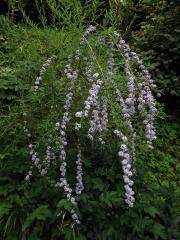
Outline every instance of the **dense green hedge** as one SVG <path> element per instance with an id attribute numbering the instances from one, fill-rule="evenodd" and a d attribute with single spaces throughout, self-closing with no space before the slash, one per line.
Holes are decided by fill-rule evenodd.
<path id="1" fill-rule="evenodd" d="M 23 122 L 22 118 L 23 102 L 27 95 L 42 64 L 52 53 L 57 53 L 61 61 L 51 67 L 47 73 L 45 81 L 53 80 L 56 91 L 53 93 L 62 107 L 67 83 L 61 81 L 61 65 L 69 53 L 77 49 L 77 40 L 81 31 L 76 29 L 58 32 L 49 28 L 41 29 L 12 24 L 5 19 L 1 18 L 0 58 L 1 62 L 0 77 L 0 85 L 1 117 L 0 126 L 1 130 L 0 147 L 0 238 L 6 240 L 67 239 L 125 240 L 130 239 L 146 240 L 179 239 L 180 235 L 179 228 L 179 192 L 179 180 L 180 166 L 178 161 L 179 155 L 179 140 L 178 123 L 174 123 L 171 119 L 160 113 L 157 120 L 157 138 L 154 151 L 149 152 L 142 140 L 138 146 L 136 188 L 137 203 L 134 209 L 127 209 L 123 199 L 124 193 L 121 176 L 121 169 L 114 149 L 116 145 L 111 144 L 111 149 L 107 148 L 105 153 L 95 145 L 88 145 L 83 154 L 85 158 L 85 191 L 81 196 L 79 209 L 83 223 L 74 232 L 70 230 L 69 205 L 65 200 L 62 192 L 50 187 L 48 178 L 40 178 L 37 173 L 30 183 L 25 182 L 24 178 L 29 168 L 30 162 L 27 148 L 28 144 L 23 132 Z M 50 120 L 47 115 L 47 120 L 42 127 L 40 141 L 45 142 L 47 137 L 42 134 L 45 128 L 47 131 Z M 52 94 L 46 91 L 46 107 L 51 106 Z M 74 159 L 74 150 L 73 145 L 70 149 L 70 158 Z"/>

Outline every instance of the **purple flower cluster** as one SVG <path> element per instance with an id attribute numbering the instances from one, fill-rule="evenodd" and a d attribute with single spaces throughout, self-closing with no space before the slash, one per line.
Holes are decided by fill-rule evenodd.
<path id="1" fill-rule="evenodd" d="M 127 137 L 123 135 L 120 131 L 116 130 L 114 132 L 117 137 L 123 141 L 123 144 L 120 145 L 120 150 L 118 153 L 119 157 L 122 159 L 121 161 L 123 173 L 124 186 L 125 190 L 125 202 L 127 203 L 129 207 L 133 207 L 134 205 L 135 199 L 134 194 L 135 196 L 135 193 L 132 188 L 132 187 L 134 183 L 132 179 L 131 181 L 131 178 L 133 175 L 132 169 L 131 158 L 130 152 L 127 145 L 128 139 Z"/>
<path id="2" fill-rule="evenodd" d="M 85 71 L 86 76 L 87 80 L 88 83 L 92 83 L 94 81 L 93 76 L 93 63 L 88 61 L 86 64 Z"/>
<path id="3" fill-rule="evenodd" d="M 130 161 L 134 164 L 136 157 L 135 149 L 136 133 L 133 126 L 131 117 L 132 118 L 131 114 L 129 114 L 129 110 L 128 106 L 124 100 L 119 89 L 117 87 L 116 89 L 116 93 L 118 97 L 117 99 L 119 103 L 120 103 L 122 107 L 122 111 L 125 122 L 127 126 L 127 128 L 131 137 L 131 139 L 129 136 L 128 140 L 130 143 L 130 151 L 129 153 L 131 157 Z M 133 165 L 133 172 L 135 172 L 135 169 Z M 113 84 L 115 84 L 114 81 Z M 122 139 L 122 136 L 121 137 Z"/>
<path id="4" fill-rule="evenodd" d="M 134 129 L 132 125 L 131 116 L 129 112 L 128 106 L 127 105 L 124 100 L 124 98 L 123 98 L 121 93 L 119 89 L 116 87 L 116 91 L 115 89 L 117 96 L 117 100 L 120 104 L 122 107 L 122 113 L 128 128 L 131 133 L 134 132 Z M 115 84 L 113 81 L 113 86 L 117 86 Z"/>
<path id="5" fill-rule="evenodd" d="M 139 82 L 138 86 L 140 91 L 140 95 L 138 99 L 138 108 L 140 111 L 145 109 L 145 105 L 148 106 L 149 110 L 149 112 L 146 116 L 145 120 L 143 122 L 145 125 L 146 133 L 147 143 L 150 148 L 153 148 L 152 143 L 156 138 L 155 128 L 153 123 L 155 115 L 157 111 L 156 104 L 150 88 L 150 87 L 155 88 L 156 88 L 156 85 L 154 84 L 152 79 L 151 76 L 148 71 L 145 67 L 141 59 L 140 59 L 136 53 L 131 51 L 131 56 L 137 63 L 140 69 L 145 80 L 145 81 L 140 84 Z"/>
<path id="6" fill-rule="evenodd" d="M 107 97 L 103 96 L 102 101 L 102 109 L 100 113 L 99 128 L 98 128 L 100 135 L 98 138 L 98 139 L 101 144 L 105 144 L 105 142 L 102 137 L 103 132 L 107 131 L 108 127 L 108 118 L 107 103 Z"/>
<path id="7" fill-rule="evenodd" d="M 31 157 L 32 165 L 31 163 L 30 170 L 29 169 L 28 173 L 25 178 L 26 181 L 29 181 L 32 176 L 32 173 L 33 167 L 36 167 L 41 175 L 43 176 L 44 175 L 47 173 L 47 170 L 42 168 L 44 167 L 42 165 L 40 162 L 40 159 L 39 159 L 37 151 L 36 152 L 35 148 L 31 142 L 29 145 L 29 153 Z M 27 134 L 25 135 L 29 138 L 29 142 L 30 140 L 31 134 L 27 126 L 27 120 L 24 120 L 24 132 Z M 23 115 L 26 119 L 27 116 L 27 113 L 23 113 Z"/>
<path id="8" fill-rule="evenodd" d="M 101 130 L 101 124 L 99 114 L 99 107 L 97 104 L 96 109 L 93 109 L 92 112 L 92 117 L 90 121 L 90 127 L 88 131 L 88 138 L 92 141 L 94 140 L 94 136 L 95 132 L 99 130 L 100 132 Z"/>
<path id="9" fill-rule="evenodd" d="M 60 136 L 56 142 L 56 147 L 59 152 L 59 159 L 61 160 L 60 171 L 61 176 L 59 180 L 55 185 L 57 187 L 63 187 L 67 200 L 71 202 L 73 206 L 76 206 L 77 204 L 75 197 L 72 196 L 72 189 L 68 183 L 66 177 L 66 165 L 67 167 L 66 158 L 66 152 L 65 148 L 67 145 L 66 131 L 67 125 L 70 120 L 69 111 L 72 104 L 73 90 L 75 86 L 75 83 L 78 77 L 78 70 L 74 71 L 72 68 L 73 56 L 68 57 L 69 64 L 66 65 L 64 71 L 68 79 L 70 79 L 70 85 L 67 92 L 64 107 L 65 111 L 63 115 L 62 121 L 56 122 L 55 126 L 55 130 L 59 132 Z M 45 158 L 42 165 L 37 153 L 34 149 L 34 146 L 31 144 L 29 145 L 31 158 L 35 167 L 37 167 L 42 177 L 43 176 L 48 173 L 47 172 L 52 160 L 54 160 L 56 157 L 51 146 L 47 145 Z M 80 193 L 83 189 L 82 179 L 80 177 L 82 178 L 82 174 L 81 163 L 80 159 L 78 159 L 77 164 L 77 172 L 79 181 L 77 187 L 77 191 Z M 72 207 L 71 213 L 72 211 L 72 217 L 76 224 L 79 224 L 78 216 Z M 50 58 L 43 67 L 40 72 L 41 78 L 44 73 L 44 68 L 48 67 L 50 63 Z M 27 121 L 25 121 L 24 131 L 29 138 L 31 136 L 26 125 Z M 79 60 L 81 56 L 80 51 L 77 50 L 75 55 L 74 60 Z M 32 170 L 30 170 L 24 180 L 29 180 L 32 175 Z M 40 88 L 35 88 L 35 91 L 39 89 Z M 32 165 L 30 169 L 34 168 Z M 24 114 L 25 116 L 28 114 Z"/>
<path id="10" fill-rule="evenodd" d="M 95 32 L 96 30 L 96 26 L 90 25 L 85 31 L 84 36 L 86 36 L 90 34 L 91 33 Z"/>
<path id="11" fill-rule="evenodd" d="M 94 106 L 96 106 L 98 101 L 98 94 L 103 84 L 103 81 L 99 79 L 97 79 L 95 83 L 93 83 L 89 91 L 89 93 L 88 97 L 84 103 L 84 109 L 82 111 L 76 112 L 75 116 L 78 118 L 84 117 L 88 117 L 90 109 Z M 98 77 L 99 74 L 95 75 L 96 74 L 92 75 L 95 77 Z"/>
<path id="12" fill-rule="evenodd" d="M 40 84 L 42 80 L 45 73 L 49 67 L 51 63 L 56 57 L 57 56 L 53 55 L 51 57 L 47 59 L 47 61 L 43 64 L 41 69 L 39 73 L 39 75 L 36 79 L 34 87 L 35 92 L 36 91 L 38 91 L 40 87 Z"/>
<path id="13" fill-rule="evenodd" d="M 90 34 L 96 31 L 96 26 L 90 25 L 89 26 L 84 32 L 83 36 L 80 41 L 81 46 L 82 45 L 84 45 L 88 42 L 87 41 L 86 37 Z"/>
<path id="14" fill-rule="evenodd" d="M 135 98 L 134 91 L 135 88 L 134 83 L 134 78 L 129 69 L 129 61 L 131 60 L 135 60 L 138 65 L 142 75 L 145 79 L 142 83 L 138 83 L 139 95 L 137 99 L 138 105 L 137 107 L 140 112 L 144 114 L 147 106 L 149 111 L 146 115 L 146 116 L 143 122 L 145 124 L 147 143 L 150 148 L 153 148 L 152 143 L 156 138 L 155 128 L 153 123 L 157 110 L 155 101 L 151 91 L 150 87 L 156 88 L 156 85 L 154 84 L 152 79 L 148 71 L 145 67 L 142 61 L 135 52 L 130 49 L 129 45 L 125 43 L 125 41 L 121 39 L 118 45 L 118 48 L 123 49 L 125 58 L 126 58 L 126 63 L 125 70 L 128 76 L 129 80 L 128 87 L 129 85 L 129 91 L 130 93 L 127 99 L 126 98 L 126 103 L 131 105 L 131 113 L 134 114 L 135 112 L 134 104 L 136 100 Z"/>
<path id="15" fill-rule="evenodd" d="M 48 167 L 49 169 L 52 160 L 54 161 L 52 163 L 54 163 L 55 157 L 56 159 L 54 152 L 53 153 L 53 148 L 52 147 L 48 145 L 46 149 L 46 153 L 44 161 L 44 165 L 46 166 L 46 170 L 48 170 Z"/>
<path id="16" fill-rule="evenodd" d="M 31 134 L 27 126 L 27 122 L 26 117 L 27 119 L 27 114 L 25 111 L 23 114 L 24 120 L 24 124 L 23 128 L 24 132 L 29 139 L 31 136 Z"/>
<path id="17" fill-rule="evenodd" d="M 81 194 L 82 190 L 83 192 L 84 187 L 82 179 L 83 172 L 82 171 L 82 165 L 81 152 L 80 145 L 78 148 L 77 160 L 76 162 L 77 168 L 76 177 L 77 181 L 76 186 L 76 193 L 77 195 Z"/>
<path id="18" fill-rule="evenodd" d="M 101 125 L 102 131 L 103 131 L 107 130 L 108 126 L 108 117 L 107 102 L 107 97 L 104 96 L 102 101 L 102 105 L 101 118 Z"/>
<path id="19" fill-rule="evenodd" d="M 130 66 L 130 52 L 129 54 L 130 49 L 128 44 L 126 44 L 124 40 L 120 40 L 120 44 L 119 42 L 118 47 L 124 51 L 125 63 L 125 72 L 127 76 L 127 83 L 129 91 L 128 97 L 125 100 L 126 105 L 128 110 L 128 114 L 133 115 L 134 115 L 135 111 L 135 109 L 134 105 L 136 101 L 135 94 L 135 80 L 134 76 L 131 71 Z"/>
<path id="20" fill-rule="evenodd" d="M 115 67 L 114 54 L 114 42 L 113 44 L 112 39 L 109 43 L 109 51 L 108 66 L 108 74 L 111 75 L 113 71 L 114 65 Z"/>
<path id="21" fill-rule="evenodd" d="M 102 133 L 107 130 L 108 122 L 107 102 L 107 98 L 105 97 L 103 97 L 102 105 L 102 109 L 100 112 L 100 108 L 99 103 L 98 101 L 94 102 L 94 107 L 96 108 L 92 110 L 92 116 L 90 122 L 90 127 L 88 131 L 88 138 L 92 141 L 94 140 L 94 136 L 95 132 L 97 132 L 101 135 L 98 138 L 98 139 L 101 144 L 105 144 L 104 140 L 102 138 Z"/>
<path id="22" fill-rule="evenodd" d="M 67 145 L 66 129 L 68 124 L 70 120 L 69 111 L 71 107 L 72 104 L 73 90 L 75 86 L 75 83 L 78 77 L 78 71 L 74 71 L 73 72 L 72 67 L 70 62 L 67 66 L 66 64 L 65 72 L 66 76 L 72 81 L 70 81 L 70 85 L 67 92 L 64 107 L 65 111 L 63 115 L 62 121 L 55 124 L 55 129 L 59 131 L 60 135 L 60 142 L 56 141 L 60 152 L 59 157 L 61 161 L 60 170 L 60 174 L 61 176 L 59 180 L 55 185 L 57 187 L 62 187 L 66 196 L 67 200 L 71 202 L 75 207 L 77 204 L 75 197 L 72 196 L 72 189 L 67 181 L 66 176 L 66 169 L 67 165 L 66 160 L 66 150 L 65 148 Z M 78 216 L 75 212 L 75 210 L 73 210 L 72 217 L 75 221 L 77 224 L 81 222 L 78 220 Z M 76 56 L 80 56 L 78 51 Z"/>
<path id="23" fill-rule="evenodd" d="M 40 173 L 41 173 L 43 169 L 42 170 L 42 165 L 41 165 L 39 157 L 38 159 L 38 154 L 35 150 L 33 145 L 31 144 L 29 144 L 29 153 L 31 157 L 32 164 L 30 168 L 31 170 L 30 169 L 27 175 L 26 174 L 25 180 L 28 180 L 26 181 L 30 180 L 30 179 L 32 176 L 32 171 L 34 165 L 38 170 Z"/>
<path id="24" fill-rule="evenodd" d="M 94 135 L 96 131 L 97 131 L 101 132 L 102 130 L 100 115 L 99 104 L 98 99 L 98 95 L 101 88 L 103 84 L 103 81 L 99 79 L 98 78 L 99 74 L 98 73 L 94 73 L 96 74 L 93 74 L 94 81 L 89 91 L 89 95 L 85 102 L 84 103 L 85 106 L 83 110 L 79 112 L 76 112 L 75 116 L 81 118 L 84 116 L 84 117 L 88 117 L 90 112 L 91 108 L 95 108 L 93 109 L 92 110 L 92 114 L 90 122 L 90 127 L 88 131 L 88 137 L 92 142 L 94 139 Z M 104 142 L 100 137 L 99 140 L 102 142 L 100 143 L 104 143 Z"/>

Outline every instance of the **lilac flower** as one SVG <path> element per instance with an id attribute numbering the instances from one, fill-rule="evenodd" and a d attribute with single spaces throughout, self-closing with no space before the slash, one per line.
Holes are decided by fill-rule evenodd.
<path id="1" fill-rule="evenodd" d="M 125 201 L 128 205 L 129 207 L 133 207 L 135 200 L 134 195 L 134 191 L 132 189 L 133 182 L 130 178 L 133 174 L 131 168 L 130 154 L 129 153 L 128 147 L 124 148 L 123 148 L 121 144 L 121 156 L 122 160 L 121 160 L 123 172 L 124 172 L 123 178 L 124 182 L 125 194 L 126 198 Z"/>
<path id="2" fill-rule="evenodd" d="M 43 64 L 41 69 L 39 73 L 39 75 L 36 79 L 34 87 L 35 92 L 36 91 L 38 91 L 42 80 L 45 73 L 49 67 L 51 63 L 56 57 L 57 56 L 53 55 L 51 57 L 47 59 L 45 63 Z"/>
<path id="3" fill-rule="evenodd" d="M 108 118 L 107 103 L 107 97 L 103 97 L 102 107 L 101 116 L 101 123 L 102 131 L 103 131 L 107 130 L 108 124 Z"/>
<path id="4" fill-rule="evenodd" d="M 96 26 L 90 25 L 89 26 L 85 31 L 82 38 L 81 37 L 80 44 L 82 45 L 86 44 L 86 37 L 90 34 L 94 32 L 95 32 L 96 28 Z"/>
<path id="5" fill-rule="evenodd" d="M 76 193 L 77 195 L 81 194 L 81 193 L 84 188 L 84 186 L 82 181 L 82 177 L 83 173 L 82 170 L 82 166 L 81 151 L 80 146 L 78 147 L 77 162 L 76 160 L 77 168 L 76 177 L 77 181 L 76 186 Z"/>
<path id="6" fill-rule="evenodd" d="M 94 79 L 93 74 L 93 63 L 88 61 L 86 64 L 85 71 L 86 76 L 87 80 L 88 83 L 92 83 Z"/>
<path id="7" fill-rule="evenodd" d="M 123 141 L 123 144 L 120 145 L 120 149 L 118 153 L 118 156 L 122 159 L 121 162 L 124 175 L 123 176 L 125 192 L 125 202 L 127 203 L 129 207 L 133 207 L 135 201 L 134 192 L 132 189 L 133 184 L 134 182 L 129 178 L 133 176 L 132 165 L 132 154 L 127 145 L 128 141 L 128 139 L 122 132 L 118 130 L 114 130 L 114 134 L 121 140 Z"/>
<path id="8" fill-rule="evenodd" d="M 80 112 L 76 112 L 75 116 L 78 118 L 81 118 L 83 113 L 81 110 Z"/>
<path id="9" fill-rule="evenodd" d="M 114 42 L 113 44 L 112 39 L 109 43 L 109 52 L 108 67 L 108 73 L 111 74 L 112 74 L 114 66 L 115 66 L 114 55 L 113 51 L 114 53 Z"/>

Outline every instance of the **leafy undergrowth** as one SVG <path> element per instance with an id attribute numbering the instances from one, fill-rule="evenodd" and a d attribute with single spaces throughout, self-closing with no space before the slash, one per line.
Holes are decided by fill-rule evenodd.
<path id="1" fill-rule="evenodd" d="M 61 75 L 61 64 L 65 63 L 65 58 L 77 48 L 77 44 L 80 34 L 76 29 L 69 32 L 57 32 L 48 28 L 41 30 L 36 28 L 30 29 L 19 25 L 13 26 L 2 20 L 0 28 L 2 32 L 0 39 L 1 45 L 0 93 L 1 109 L 1 119 L 0 126 L 1 130 L 0 151 L 0 238 L 6 240 L 32 240 L 41 239 L 45 240 L 68 239 L 83 240 L 87 239 L 106 240 L 132 240 L 155 240 L 168 239 L 175 240 L 180 238 L 179 227 L 179 182 L 180 166 L 178 161 L 180 149 L 179 138 L 179 123 L 172 121 L 170 117 L 158 117 L 157 122 L 157 138 L 153 152 L 148 151 L 143 140 L 139 139 L 136 167 L 137 174 L 135 182 L 136 204 L 133 209 L 128 209 L 124 202 L 124 194 L 121 167 L 116 155 L 116 146 L 112 144 L 105 152 L 100 148 L 85 141 L 84 146 L 88 145 L 83 154 L 84 158 L 84 180 L 85 190 L 79 198 L 79 210 L 82 223 L 77 229 L 71 230 L 70 208 L 61 191 L 51 187 L 48 177 L 40 178 L 37 173 L 29 184 L 23 180 L 30 166 L 27 146 L 28 144 L 23 132 L 23 122 L 22 118 L 23 102 L 37 75 L 42 64 L 51 54 L 57 54 L 61 61 L 52 66 L 47 73 L 46 79 L 58 79 Z M 66 82 L 54 81 L 55 87 L 46 92 L 48 107 L 56 101 L 51 97 L 52 89 L 57 89 L 53 94 L 62 106 L 65 94 Z M 70 159 L 74 159 L 74 150 L 73 146 L 69 149 Z M 73 182 L 74 173 L 72 169 L 67 169 L 71 174 L 69 180 Z M 48 129 L 49 123 L 45 121 L 43 129 Z M 42 142 L 46 142 L 46 136 L 42 135 Z"/>

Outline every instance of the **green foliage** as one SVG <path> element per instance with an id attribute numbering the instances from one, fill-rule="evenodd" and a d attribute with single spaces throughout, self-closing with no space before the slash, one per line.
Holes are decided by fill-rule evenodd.
<path id="1" fill-rule="evenodd" d="M 150 68 L 159 86 L 164 92 L 174 96 L 180 96 L 179 71 L 178 63 L 179 59 L 179 54 L 180 44 L 179 46 L 180 35 L 179 24 L 177 20 L 179 17 L 179 9 L 178 1 L 168 1 L 165 0 L 161 1 L 141 1 L 140 5 L 139 5 L 137 10 L 138 14 L 138 18 L 141 18 L 142 14 L 145 16 L 141 19 L 138 25 L 139 28 L 132 33 L 135 41 L 135 47 L 147 58 L 147 62 L 149 62 Z"/>
<path id="2" fill-rule="evenodd" d="M 17 21 L 23 21 L 31 26 L 39 25 L 40 26 L 51 26 L 56 29 L 73 28 L 74 26 L 82 28 L 92 22 L 105 26 L 116 26 L 121 32 L 126 37 L 133 42 L 134 47 L 143 57 L 149 65 L 154 78 L 159 87 L 163 93 L 171 96 L 180 97 L 179 70 L 178 64 L 179 60 L 179 31 L 180 33 L 178 20 L 179 16 L 179 9 L 178 0 L 173 1 L 163 0 L 138 0 L 134 1 L 130 0 L 110 0 L 94 0 L 90 1 L 80 0 L 60 0 L 62 1 L 56 0 L 39 1 L 35 0 L 31 1 L 23 0 L 19 1 L 15 0 L 10 0 L 6 1 L 2 1 L 1 5 L 8 5 L 4 8 L 9 10 L 3 12 L 8 15 L 10 19 Z"/>
<path id="3" fill-rule="evenodd" d="M 122 183 L 121 167 L 116 154 L 116 146 L 112 139 L 105 152 L 96 145 L 90 145 L 86 140 L 82 144 L 86 147 L 83 153 L 84 159 L 84 179 L 85 190 L 79 198 L 79 207 L 82 223 L 78 229 L 70 229 L 71 220 L 69 212 L 70 208 L 69 203 L 64 199 L 63 192 L 52 187 L 48 177 L 40 178 L 37 172 L 30 183 L 25 182 L 24 178 L 30 166 L 27 147 L 28 143 L 23 133 L 23 125 L 22 112 L 26 106 L 30 106 L 28 111 L 38 114 L 31 120 L 33 127 L 38 127 L 39 133 L 38 137 L 39 148 L 43 150 L 43 146 L 47 139 L 45 132 L 49 134 L 52 119 L 59 118 L 62 114 L 61 109 L 56 117 L 55 112 L 62 108 L 67 85 L 62 76 L 62 67 L 65 63 L 67 55 L 77 50 L 77 44 L 81 31 L 73 28 L 70 32 L 66 31 L 59 32 L 49 28 L 40 29 L 23 27 L 22 25 L 14 25 L 2 17 L 0 23 L 1 35 L 0 39 L 1 45 L 0 96 L 1 105 L 0 109 L 1 115 L 0 127 L 2 130 L 0 134 L 0 231 L 0 238 L 6 240 L 66 239 L 89 240 L 95 239 L 100 240 L 125 240 L 129 239 L 148 240 L 179 239 L 180 235 L 179 228 L 179 214 L 180 208 L 179 201 L 180 193 L 178 188 L 179 184 L 180 165 L 178 161 L 180 149 L 179 136 L 179 124 L 160 114 L 156 122 L 158 137 L 153 153 L 148 151 L 142 138 L 138 139 L 137 173 L 135 187 L 137 201 L 134 209 L 127 209 L 124 202 L 124 191 Z M 59 56 L 59 60 L 49 68 L 44 79 L 42 94 L 38 100 L 32 92 L 31 88 L 42 64 L 53 53 Z M 70 146 L 69 156 L 70 162 L 74 162 L 75 153 L 74 146 Z M 69 168 L 70 181 L 73 182 L 74 175 L 73 168 Z M 99 49 L 99 54 L 108 54 L 103 49 Z M 56 109 L 46 114 L 53 104 Z M 39 127 L 36 121 L 36 117 L 42 121 Z M 79 99 L 75 99 L 78 108 Z M 116 117 L 118 125 L 120 120 Z M 99 63 L 104 64 L 104 59 Z M 72 134 L 71 138 L 77 137 Z"/>
<path id="4" fill-rule="evenodd" d="M 25 220 L 25 221 L 22 227 L 22 231 L 24 231 L 29 228 L 36 219 L 39 220 L 45 220 L 49 217 L 51 217 L 51 213 L 50 210 L 49 210 L 47 205 L 43 205 L 37 208 L 31 213 L 29 214 Z"/>

